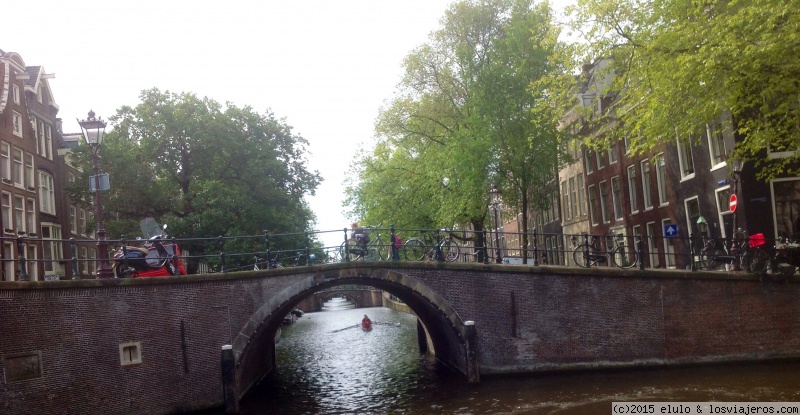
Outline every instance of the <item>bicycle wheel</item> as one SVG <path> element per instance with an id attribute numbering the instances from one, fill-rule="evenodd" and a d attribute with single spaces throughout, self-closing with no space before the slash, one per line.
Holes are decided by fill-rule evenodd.
<path id="1" fill-rule="evenodd" d="M 390 256 L 390 248 L 382 239 L 380 234 L 374 240 L 370 242 L 370 250 L 375 249 L 374 260 L 388 260 Z"/>
<path id="2" fill-rule="evenodd" d="M 588 268 L 590 265 L 590 261 L 588 258 L 588 246 L 582 244 L 575 247 L 573 251 L 573 259 L 576 265 L 583 268 Z"/>
<path id="3" fill-rule="evenodd" d="M 451 240 L 444 240 L 441 245 L 441 253 L 444 261 L 449 262 L 453 262 L 457 260 L 460 252 L 460 248 L 458 244 Z"/>
<path id="4" fill-rule="evenodd" d="M 628 269 L 633 267 L 637 265 L 639 260 L 637 251 L 629 247 L 623 246 L 618 246 L 612 250 L 611 255 L 611 259 L 613 264 L 617 267 L 624 269 Z"/>
<path id="5" fill-rule="evenodd" d="M 769 255 L 763 250 L 756 248 L 754 249 L 750 249 L 743 255 L 741 263 L 741 268 L 750 273 L 762 274 L 766 273 L 769 262 Z"/>
<path id="6" fill-rule="evenodd" d="M 425 245 L 422 241 L 417 238 L 410 238 L 403 246 L 403 254 L 406 260 L 415 261 L 421 261 L 425 256 L 426 250 Z"/>
<path id="7" fill-rule="evenodd" d="M 701 253 L 701 262 L 703 269 L 710 270 L 716 270 L 720 268 L 724 265 L 724 262 L 719 261 L 717 257 L 725 255 L 724 251 L 714 248 L 705 248 Z"/>

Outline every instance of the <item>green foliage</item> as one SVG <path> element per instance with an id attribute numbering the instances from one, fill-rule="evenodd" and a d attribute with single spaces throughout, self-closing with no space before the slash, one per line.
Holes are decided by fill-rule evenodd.
<path id="1" fill-rule="evenodd" d="M 262 235 L 268 229 L 272 234 L 309 230 L 315 218 L 302 197 L 313 193 L 321 179 L 317 173 L 307 171 L 305 156 L 307 142 L 301 137 L 293 135 L 289 126 L 269 113 L 262 116 L 248 107 L 224 106 L 207 98 L 201 99 L 190 93 L 175 94 L 152 89 L 141 92 L 141 103 L 133 107 L 123 106 L 111 120 L 116 126 L 108 132 L 101 149 L 103 169 L 109 172 L 112 184 L 110 192 L 105 195 L 106 229 L 111 239 L 126 235 L 129 239 L 138 234 L 138 220 L 150 216 L 169 225 L 169 234 L 179 238 L 214 238 L 219 236 Z M 220 248 L 217 240 L 206 243 L 187 243 L 184 247 L 194 255 L 217 254 Z M 277 242 L 295 248 L 308 243 L 302 234 L 291 239 Z M 263 240 L 254 240 L 248 245 L 255 251 L 263 251 Z M 89 159 L 82 155 L 83 163 Z"/>
<path id="2" fill-rule="evenodd" d="M 488 209 L 488 191 L 495 181 L 508 197 L 503 200 L 522 211 L 529 200 L 545 200 L 534 196 L 552 178 L 558 161 L 556 125 L 558 118 L 538 80 L 561 69 L 549 57 L 557 46 L 557 34 L 550 9 L 545 5 L 534 6 L 527 0 L 493 0 L 489 1 L 460 1 L 451 5 L 442 20 L 442 27 L 432 34 L 428 43 L 411 52 L 405 59 L 405 75 L 394 98 L 380 113 L 375 127 L 380 139 L 372 153 L 365 155 L 352 176 L 359 178 L 348 187 L 349 202 L 353 214 L 373 222 L 390 222 L 401 227 L 428 228 L 468 224 L 481 231 Z"/>
<path id="3" fill-rule="evenodd" d="M 800 148 L 800 12 L 800 2 L 789 0 L 751 0 L 745 1 L 697 0 L 580 0 L 573 12 L 574 24 L 585 31 L 585 42 L 578 58 L 590 62 L 600 57 L 611 57 L 615 60 L 612 69 L 616 75 L 611 90 L 619 95 L 613 116 L 621 121 L 612 132 L 614 137 L 629 136 L 640 153 L 676 137 L 687 137 L 699 131 L 725 113 L 730 113 L 734 121 L 733 129 L 742 136 L 730 157 L 753 162 L 762 169 L 762 178 L 782 173 L 798 174 L 797 154 L 781 162 L 767 162 L 764 148 L 793 151 Z"/>

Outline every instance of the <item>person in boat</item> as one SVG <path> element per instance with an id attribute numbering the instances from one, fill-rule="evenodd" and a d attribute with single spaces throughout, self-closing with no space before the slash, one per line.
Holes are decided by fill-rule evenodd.
<path id="1" fill-rule="evenodd" d="M 362 320 L 362 326 L 365 327 L 370 327 L 372 322 L 371 321 L 367 315 L 365 314 Z"/>

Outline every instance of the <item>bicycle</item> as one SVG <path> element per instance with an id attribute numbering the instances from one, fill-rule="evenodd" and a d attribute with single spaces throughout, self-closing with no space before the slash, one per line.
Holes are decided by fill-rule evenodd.
<path id="1" fill-rule="evenodd" d="M 367 236 L 369 240 L 366 245 L 359 244 L 357 239 L 353 235 L 347 242 L 343 242 L 339 248 L 339 259 L 353 261 L 362 260 L 369 261 L 388 260 L 390 257 L 390 245 L 384 241 L 379 226 L 369 226 L 365 227 Z M 374 237 L 370 237 L 375 230 Z"/>
<path id="2" fill-rule="evenodd" d="M 623 233 L 617 234 L 611 233 L 607 235 L 607 241 L 606 246 L 613 245 L 610 250 L 601 250 L 599 245 L 600 239 L 593 234 L 589 243 L 588 237 L 584 234 L 584 243 L 578 245 L 576 236 L 572 236 L 571 240 L 574 247 L 573 254 L 574 261 L 579 267 L 588 268 L 599 264 L 610 263 L 619 268 L 626 269 L 632 268 L 638 263 L 639 259 L 638 252 L 634 249 L 625 246 Z"/>
<path id="3" fill-rule="evenodd" d="M 716 270 L 726 265 L 733 265 L 738 264 L 740 269 L 749 272 L 759 273 L 764 269 L 768 255 L 762 250 L 758 248 L 758 244 L 752 241 L 745 231 L 739 228 L 734 233 L 730 241 L 731 244 L 730 249 L 725 241 L 714 238 L 701 237 L 705 241 L 702 248 L 699 253 L 699 264 L 701 269 Z M 757 234 L 761 236 L 761 241 L 763 241 L 763 234 Z"/>
<path id="4" fill-rule="evenodd" d="M 441 229 L 436 231 L 434 236 L 432 232 L 427 232 L 423 231 L 421 237 L 413 237 L 408 239 L 403 246 L 405 260 L 420 261 L 427 257 L 433 260 L 442 260 L 448 262 L 453 262 L 457 260 L 460 252 L 460 247 L 455 241 L 455 236 L 449 229 Z M 444 238 L 439 237 L 441 232 L 446 232 L 448 236 Z"/>

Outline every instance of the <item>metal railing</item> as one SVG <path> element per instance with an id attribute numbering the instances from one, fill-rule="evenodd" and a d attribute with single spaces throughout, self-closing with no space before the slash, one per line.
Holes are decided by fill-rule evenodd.
<path id="1" fill-rule="evenodd" d="M 421 259 L 436 261 L 445 260 L 445 255 L 438 251 L 440 242 L 446 239 L 457 245 L 457 255 L 453 261 L 493 263 L 497 257 L 507 264 L 521 264 L 524 257 L 529 265 L 576 266 L 574 251 L 578 245 L 587 245 L 596 240 L 591 252 L 607 253 L 616 246 L 622 245 L 629 250 L 634 249 L 638 258 L 636 268 L 700 269 L 698 256 L 702 247 L 710 241 L 716 241 L 728 250 L 734 245 L 732 238 L 667 237 L 652 235 L 634 235 L 614 234 L 598 235 L 531 232 L 527 234 L 528 244 L 526 248 L 520 247 L 525 233 L 498 232 L 497 237 L 488 231 L 478 231 L 439 229 L 401 229 L 391 226 L 387 228 L 372 228 L 371 248 L 388 254 L 356 259 L 381 260 L 403 260 L 405 246 L 396 246 L 393 242 L 398 235 L 406 245 L 411 238 L 430 241 L 434 253 Z M 181 259 L 197 272 L 210 273 L 272 268 L 278 263 L 281 267 L 300 266 L 355 260 L 349 253 L 353 243 L 352 230 L 345 228 L 339 230 L 276 234 L 265 232 L 259 235 L 225 236 L 198 238 L 170 238 L 164 243 L 177 244 L 182 248 Z M 2 244 L 2 280 L 40 280 L 64 278 L 68 264 L 72 279 L 93 277 L 98 260 L 90 254 L 96 246 L 95 239 L 54 239 L 20 235 L 16 236 L 0 236 Z M 318 239 L 322 234 L 342 233 L 342 244 L 323 247 Z M 136 240 L 108 240 L 109 247 L 122 251 L 140 242 Z M 611 266 L 611 261 L 587 263 L 590 266 Z M 765 241 L 766 246 L 774 246 L 777 241 Z M 501 241 L 500 246 L 494 246 L 495 239 Z M 297 240 L 306 241 L 298 246 Z"/>

